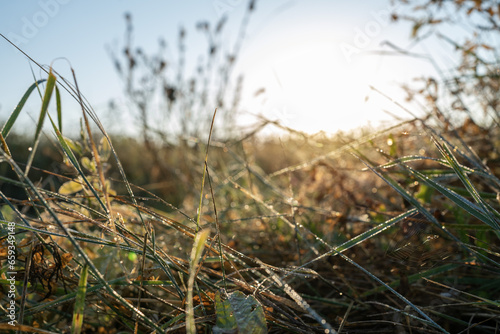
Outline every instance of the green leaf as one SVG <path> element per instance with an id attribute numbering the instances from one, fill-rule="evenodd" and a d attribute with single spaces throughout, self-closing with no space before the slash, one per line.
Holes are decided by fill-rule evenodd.
<path id="1" fill-rule="evenodd" d="M 94 175 L 97 171 L 97 167 L 96 169 L 95 161 L 93 159 L 91 160 L 87 157 L 82 157 L 81 160 L 81 165 Z"/>
<path id="2" fill-rule="evenodd" d="M 14 210 L 9 206 L 8 205 L 4 205 L 0 207 L 0 219 L 2 219 L 8 221 L 14 221 L 16 214 Z"/>
<path id="3" fill-rule="evenodd" d="M 217 320 L 216 325 L 213 329 L 213 333 L 225 334 L 232 333 L 250 333 L 254 334 L 267 333 L 267 327 L 263 307 L 252 295 L 247 296 L 240 291 L 236 291 L 230 294 L 226 300 L 222 300 L 220 291 L 216 293 L 215 305 Z"/>
<path id="4" fill-rule="evenodd" d="M 80 191 L 83 190 L 83 187 L 81 183 L 76 181 L 72 180 L 64 183 L 59 189 L 59 194 L 64 195 L 70 195 Z"/>
<path id="5" fill-rule="evenodd" d="M 69 148 L 77 154 L 80 155 L 84 154 L 83 153 L 83 149 L 82 145 L 78 142 L 74 141 L 69 138 L 65 137 L 63 137 L 64 140 Z"/>
<path id="6" fill-rule="evenodd" d="M 217 291 L 215 298 L 215 307 L 217 318 L 216 325 L 213 329 L 213 333 L 235 333 L 237 330 L 237 323 L 235 318 L 233 312 L 230 302 L 227 300 L 222 300 L 220 291 Z"/>

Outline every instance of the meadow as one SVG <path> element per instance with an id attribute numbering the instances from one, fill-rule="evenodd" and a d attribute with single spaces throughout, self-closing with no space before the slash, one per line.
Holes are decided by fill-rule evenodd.
<path id="1" fill-rule="evenodd" d="M 4 124 L 2 131 L 2 260 L 3 307 L 9 303 L 9 245 L 15 245 L 16 326 L 10 327 L 8 317 L 3 316 L 2 329 L 44 333 L 74 331 L 110 333 L 191 331 L 238 332 L 455 332 L 465 331 L 496 332 L 498 324 L 498 206 L 499 136 L 497 127 L 483 128 L 468 120 L 455 129 L 446 124 L 428 125 L 425 119 L 413 119 L 383 130 L 333 136 L 306 136 L 292 131 L 287 140 L 260 139 L 255 135 L 244 135 L 241 139 L 228 141 L 188 140 L 185 147 L 165 147 L 173 171 L 167 181 L 168 196 L 131 183 L 128 174 L 138 182 L 142 176 L 156 173 L 137 140 L 116 138 L 117 146 L 103 129 L 90 124 L 95 115 L 84 108 L 81 138 L 64 138 L 56 121 L 46 111 L 57 80 L 50 71 L 45 87 L 34 141 L 20 139 L 10 132 L 23 103 Z M 46 117 L 52 128 L 53 140 L 41 141 L 41 125 Z M 7 187 L 10 194 L 25 194 L 15 197 L 5 195 Z"/>
<path id="2" fill-rule="evenodd" d="M 227 136 L 218 134 L 217 109 L 210 109 L 208 121 L 193 126 L 201 130 L 169 140 L 149 127 L 143 127 L 140 139 L 108 133 L 73 79 L 62 78 L 51 68 L 43 68 L 46 74 L 21 93 L 18 107 L 3 121 L 0 136 L 0 235 L 1 331 L 8 333 L 361 333 L 495 333 L 499 332 L 500 296 L 500 135 L 497 121 L 477 122 L 462 108 L 453 108 L 454 115 L 443 111 L 431 91 L 419 91 L 431 108 L 423 118 L 400 106 L 408 118 L 385 128 L 365 128 L 333 134 L 308 135 L 264 118 L 252 126 Z M 64 113 L 60 94 L 70 94 L 81 106 L 81 134 L 66 136 L 62 128 Z M 16 133 L 16 123 L 28 99 L 40 92 L 40 115 L 29 135 Z M 284 135 L 277 137 L 258 135 L 267 127 L 279 127 Z M 169 89 L 170 103 L 180 103 Z M 451 95 L 458 99 L 465 91 L 454 91 Z"/>

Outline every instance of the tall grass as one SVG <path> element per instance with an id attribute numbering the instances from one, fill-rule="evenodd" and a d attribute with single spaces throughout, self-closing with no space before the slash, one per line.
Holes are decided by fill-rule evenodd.
<path id="1" fill-rule="evenodd" d="M 207 330 L 244 330 L 253 323 L 259 331 L 328 332 L 358 330 L 424 332 L 495 331 L 498 314 L 499 230 L 498 189 L 497 129 L 474 135 L 464 127 L 445 134 L 419 119 L 369 134 L 358 139 L 293 137 L 279 145 L 283 156 L 298 154 L 302 160 L 293 166 L 271 154 L 273 142 L 261 143 L 252 136 L 233 142 L 208 142 L 205 164 L 203 154 L 193 168 L 207 172 L 200 203 L 185 197 L 182 209 L 172 210 L 173 206 L 152 194 L 138 199 L 110 139 L 89 107 L 82 103 L 84 137 L 77 141 L 66 138 L 47 110 L 56 87 L 72 88 L 50 71 L 46 80 L 38 80 L 27 92 L 2 129 L 2 162 L 14 170 L 17 177 L 2 177 L 1 182 L 23 188 L 28 199 L 22 202 L 1 192 L 1 225 L 15 224 L 17 252 L 16 309 L 22 322 L 11 328 L 4 316 L 2 328 L 14 331 L 83 332 L 159 332 Z M 55 176 L 62 184 L 56 192 L 30 178 L 45 118 L 49 119 L 51 130 L 70 172 Z M 44 89 L 40 115 L 27 162 L 13 160 L 8 138 L 25 101 L 35 88 Z M 473 154 L 478 135 L 494 148 L 486 158 Z M 109 159 L 114 159 L 123 179 L 108 179 L 105 166 Z M 265 315 L 264 323 L 242 317 L 247 306 Z M 118 195 L 112 188 L 122 182 L 128 192 Z M 2 284 L 7 284 L 8 265 L 4 260 Z M 7 228 L 3 228 L 2 249 L 7 250 Z M 100 135 L 91 132 L 90 119 L 97 123 Z M 256 163 L 263 160 L 268 166 L 265 171 Z M 81 93 L 75 88 L 73 95 L 81 100 Z M 61 112 L 58 98 L 55 110 Z M 9 303 L 5 293 L 2 305 Z"/>
<path id="2" fill-rule="evenodd" d="M 213 127 L 204 136 L 185 138 L 185 143 L 168 146 L 169 155 L 183 159 L 180 166 L 171 161 L 171 169 L 187 168 L 190 179 L 174 172 L 167 181 L 180 189 L 174 204 L 155 194 L 149 184 L 133 185 L 129 175 L 155 173 L 155 164 L 150 164 L 147 144 L 135 140 L 121 141 L 119 150 L 80 91 L 75 76 L 71 83 L 49 68 L 46 78 L 34 81 L 0 131 L 0 169 L 13 171 L 0 176 L 0 241 L 2 304 L 5 312 L 10 302 L 8 272 L 16 271 L 14 299 L 17 323 L 13 326 L 7 316 L 1 316 L 1 330 L 47 333 L 145 333 L 190 332 L 241 333 L 292 332 L 296 333 L 375 332 L 422 333 L 498 332 L 500 283 L 499 242 L 499 129 L 480 127 L 469 119 L 460 126 L 417 117 L 385 129 L 364 131 L 362 135 L 309 136 L 266 120 L 239 137 L 224 141 L 213 140 Z M 41 91 L 40 114 L 28 144 L 33 149 L 20 160 L 13 131 L 27 99 L 37 90 Z M 62 128 L 61 92 L 72 95 L 82 106 L 82 129 L 80 138 L 69 138 Z M 38 158 L 51 147 L 41 141 L 43 131 L 50 134 L 60 160 L 53 159 L 54 171 L 37 165 Z M 262 140 L 257 134 L 267 126 L 279 126 L 289 132 L 289 138 Z M 16 263 L 13 270 L 8 264 L 9 226 L 15 226 Z M 19 188 L 23 195 L 3 190 Z M 129 165 L 131 155 L 139 159 Z"/>

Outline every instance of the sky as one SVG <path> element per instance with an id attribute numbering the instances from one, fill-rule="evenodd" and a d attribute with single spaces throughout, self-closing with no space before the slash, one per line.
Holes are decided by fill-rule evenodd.
<path id="1" fill-rule="evenodd" d="M 251 17 L 247 32 L 235 72 L 244 76 L 241 110 L 245 112 L 238 122 L 251 123 L 256 115 L 279 121 L 286 126 L 309 133 L 324 131 L 329 133 L 394 119 L 386 111 L 401 117 L 410 118 L 403 111 L 371 90 L 371 85 L 399 102 L 405 99 L 399 84 L 411 82 L 415 77 L 435 74 L 435 70 L 428 61 L 400 56 L 380 56 L 375 51 L 389 50 L 384 42 L 388 41 L 405 49 L 409 44 L 410 26 L 388 22 L 388 15 L 393 9 L 389 0 L 354 0 L 350 1 L 330 0 L 258 0 L 255 13 Z M 152 52 L 157 49 L 159 37 L 174 45 L 180 26 L 185 27 L 188 33 L 187 43 L 188 66 L 194 67 L 197 55 L 205 53 L 206 43 L 195 27 L 197 22 L 205 20 L 215 24 L 223 14 L 228 16 L 227 41 L 233 44 L 243 14 L 248 2 L 243 0 L 137 1 L 126 0 L 90 1 L 63 0 L 41 0 L 28 2 L 12 1 L 0 3 L 0 32 L 40 64 L 51 65 L 65 77 L 70 78 L 70 66 L 74 69 L 80 89 L 100 118 L 114 130 L 121 126 L 109 112 L 109 101 L 114 100 L 126 105 L 123 85 L 116 72 L 108 51 L 123 43 L 125 28 L 124 14 L 128 12 L 132 14 L 135 29 L 134 36 L 135 43 Z M 26 90 L 33 82 L 33 74 L 38 78 L 45 76 L 8 42 L 0 38 L 0 120 L 5 120 L 15 107 Z M 64 119 L 70 127 L 78 122 L 81 113 L 77 105 L 67 97 L 63 97 Z M 23 128 L 38 117 L 40 103 L 34 95 L 25 110 Z M 446 54 L 446 50 L 439 50 L 439 45 L 429 45 L 434 51 Z M 255 92 L 263 87 L 265 92 L 255 97 Z M 424 53 L 429 51 L 421 48 L 411 50 Z"/>

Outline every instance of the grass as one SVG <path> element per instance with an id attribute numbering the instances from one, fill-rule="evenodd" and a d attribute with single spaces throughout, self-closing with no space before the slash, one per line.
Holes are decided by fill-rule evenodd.
<path id="1" fill-rule="evenodd" d="M 9 325 L 9 317 L 2 315 L 1 330 L 46 333 L 158 333 L 177 332 L 256 333 L 373 332 L 421 333 L 498 332 L 500 269 L 499 258 L 499 135 L 497 127 L 482 128 L 470 123 L 454 127 L 418 118 L 381 130 L 371 130 L 360 135 L 309 136 L 290 130 L 288 139 L 258 139 L 259 129 L 277 124 L 265 121 L 239 139 L 223 141 L 190 138 L 188 147 L 168 147 L 172 172 L 167 181 L 171 193 L 167 196 L 148 184 L 144 175 L 152 172 L 147 156 L 141 156 L 140 143 L 133 139 L 116 139 L 117 146 L 79 92 L 49 70 L 46 81 L 41 79 L 31 86 L 1 130 L 1 167 L 5 172 L 0 180 L 3 189 L 0 195 L 2 307 L 5 315 L 9 304 L 9 272 L 16 271 L 15 290 L 16 326 Z M 29 155 L 20 158 L 17 139 L 12 130 L 26 100 L 35 89 L 42 91 L 41 109 Z M 82 105 L 82 137 L 69 139 L 62 132 L 62 109 L 59 96 L 61 87 L 75 97 Z M 50 156 L 60 156 L 56 171 L 39 168 L 40 147 L 49 148 L 41 139 L 43 125 L 48 120 L 56 149 Z M 14 268 L 8 268 L 9 244 L 16 248 Z M 57 118 L 51 118 L 48 105 L 56 103 Z M 141 185 L 134 185 L 128 177 L 135 174 Z M 14 196 L 12 189 L 22 190 L 24 196 Z"/>

